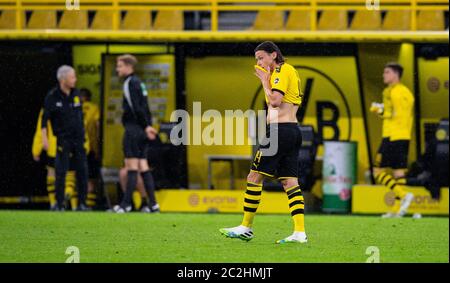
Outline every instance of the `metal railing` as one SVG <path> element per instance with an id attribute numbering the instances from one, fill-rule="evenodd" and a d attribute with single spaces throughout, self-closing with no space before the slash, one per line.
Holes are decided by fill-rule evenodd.
<path id="1" fill-rule="evenodd" d="M 219 12 L 236 11 L 234 12 L 268 10 L 277 11 L 296 11 L 301 10 L 310 12 L 310 31 L 317 31 L 317 24 L 318 12 L 328 10 L 342 10 L 353 11 L 369 9 L 367 1 L 372 1 L 372 9 L 374 1 L 378 1 L 380 11 L 403 10 L 410 11 L 411 15 L 410 20 L 410 31 L 416 31 L 417 27 L 417 12 L 427 10 L 448 11 L 449 0 L 329 0 L 79 0 L 81 10 L 96 11 L 105 10 L 112 11 L 111 24 L 112 22 L 112 31 L 120 29 L 121 12 L 129 10 L 141 10 L 156 11 L 167 10 L 196 11 L 209 12 L 211 21 L 211 31 L 215 32 L 219 31 Z M 23 30 L 22 24 L 25 16 L 25 12 L 42 10 L 51 11 L 63 11 L 67 9 L 66 4 L 66 0 L 0 0 L 0 11 L 11 10 L 15 11 L 16 15 L 15 20 L 15 31 Z M 73 4 L 75 0 L 68 1 Z"/>

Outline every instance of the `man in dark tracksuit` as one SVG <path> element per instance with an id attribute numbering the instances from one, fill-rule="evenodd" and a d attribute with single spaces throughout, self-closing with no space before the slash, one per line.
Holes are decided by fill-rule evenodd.
<path id="1" fill-rule="evenodd" d="M 122 122 L 125 129 L 123 141 L 123 147 L 125 159 L 125 166 L 127 169 L 127 181 L 125 193 L 121 204 L 114 207 L 115 212 L 122 213 L 131 211 L 132 194 L 137 185 L 137 175 L 140 171 L 149 199 L 149 205 L 148 212 L 159 212 L 159 206 L 156 201 L 155 196 L 155 186 L 152 174 L 149 167 L 147 159 L 147 151 L 149 140 L 155 140 L 157 132 L 152 126 L 152 118 L 149 109 L 147 99 L 147 92 L 144 85 L 134 73 L 134 69 L 137 63 L 137 59 L 131 55 L 122 55 L 117 58 L 117 62 L 116 69 L 118 76 L 124 79 L 124 84 L 123 89 L 124 93 Z"/>
<path id="2" fill-rule="evenodd" d="M 71 156 L 75 162 L 76 179 L 79 203 L 77 209 L 79 211 L 87 210 L 85 203 L 86 199 L 87 185 L 87 161 L 84 146 L 85 133 L 83 121 L 83 116 L 81 100 L 77 89 L 75 89 L 76 79 L 75 71 L 71 66 L 63 65 L 57 71 L 58 86 L 51 90 L 45 98 L 42 122 L 42 140 L 44 149 L 48 150 L 47 129 L 47 121 L 50 120 L 55 135 L 57 139 L 57 151 L 55 161 L 55 185 L 57 204 L 56 210 L 64 211 L 64 193 L 66 172 L 68 171 Z"/>

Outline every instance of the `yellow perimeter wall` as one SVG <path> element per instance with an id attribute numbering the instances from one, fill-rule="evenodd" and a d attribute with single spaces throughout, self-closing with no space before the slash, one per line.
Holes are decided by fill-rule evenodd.
<path id="1" fill-rule="evenodd" d="M 164 190 L 156 192 L 156 197 L 161 207 L 161 212 L 216 212 L 241 213 L 243 209 L 243 192 L 240 190 L 233 191 L 229 190 Z M 264 192 L 262 195 L 261 203 L 258 209 L 258 213 L 289 213 L 287 202 L 287 197 L 285 193 L 271 192 Z"/>
<path id="2" fill-rule="evenodd" d="M 235 213 L 242 213 L 243 203 L 243 192 L 238 190 L 162 190 L 156 193 L 156 196 L 163 212 L 212 212 Z M 382 214 L 389 210 L 392 206 L 394 196 L 390 190 L 382 186 L 358 185 L 353 187 L 352 200 L 352 213 L 371 214 Z M 409 209 L 409 213 L 420 213 L 426 215 L 449 215 L 449 188 L 441 188 L 441 200 L 433 200 L 427 190 L 421 187 L 405 187 L 406 190 L 414 193 L 415 197 Z M 262 198 L 258 213 L 289 213 L 286 194 L 279 192 L 263 192 Z"/>
<path id="3" fill-rule="evenodd" d="M 352 213 L 377 214 L 384 213 L 393 208 L 395 198 L 395 194 L 387 188 L 383 186 L 355 185 L 352 190 Z M 408 191 L 413 193 L 415 197 L 410 206 L 407 213 L 416 213 L 438 215 L 449 215 L 449 188 L 441 188 L 441 195 L 439 200 L 433 200 L 429 192 L 424 187 L 403 187 Z"/>

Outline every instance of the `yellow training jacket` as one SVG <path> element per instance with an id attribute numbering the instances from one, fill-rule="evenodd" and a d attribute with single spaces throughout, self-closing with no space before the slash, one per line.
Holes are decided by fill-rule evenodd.
<path id="1" fill-rule="evenodd" d="M 85 128 L 86 133 L 89 139 L 89 146 L 92 152 L 98 155 L 99 151 L 99 140 L 98 125 L 100 117 L 100 112 L 98 106 L 91 102 L 87 101 L 83 103 L 83 112 Z"/>
<path id="2" fill-rule="evenodd" d="M 391 141 L 400 140 L 410 140 L 411 138 L 414 115 L 414 97 L 410 90 L 404 85 L 400 83 L 387 87 L 383 92 L 383 97 L 384 111 L 382 115 L 383 121 L 383 137 L 389 137 Z"/>

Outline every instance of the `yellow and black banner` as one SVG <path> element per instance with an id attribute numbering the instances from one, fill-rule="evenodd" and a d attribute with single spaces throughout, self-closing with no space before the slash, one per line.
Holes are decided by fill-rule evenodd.
<path id="1" fill-rule="evenodd" d="M 396 204 L 395 193 L 385 186 L 355 185 L 352 190 L 352 213 L 371 214 L 381 214 L 391 210 Z M 440 197 L 439 199 L 433 199 L 431 196 L 429 191 L 422 187 L 410 187 L 404 186 L 405 190 L 414 194 L 414 198 L 408 210 L 408 213 L 418 213 L 430 215 L 449 215 L 449 188 L 441 188 Z"/>
<path id="2" fill-rule="evenodd" d="M 199 212 L 222 213 L 242 213 L 244 202 L 243 193 L 241 190 L 237 191 L 225 190 L 172 190 L 168 189 L 159 191 L 155 194 L 157 199 L 163 212 Z M 262 195 L 261 203 L 258 209 L 258 213 L 277 213 L 286 214 L 290 212 L 287 204 L 287 197 L 285 193 L 277 192 L 264 192 Z"/>

